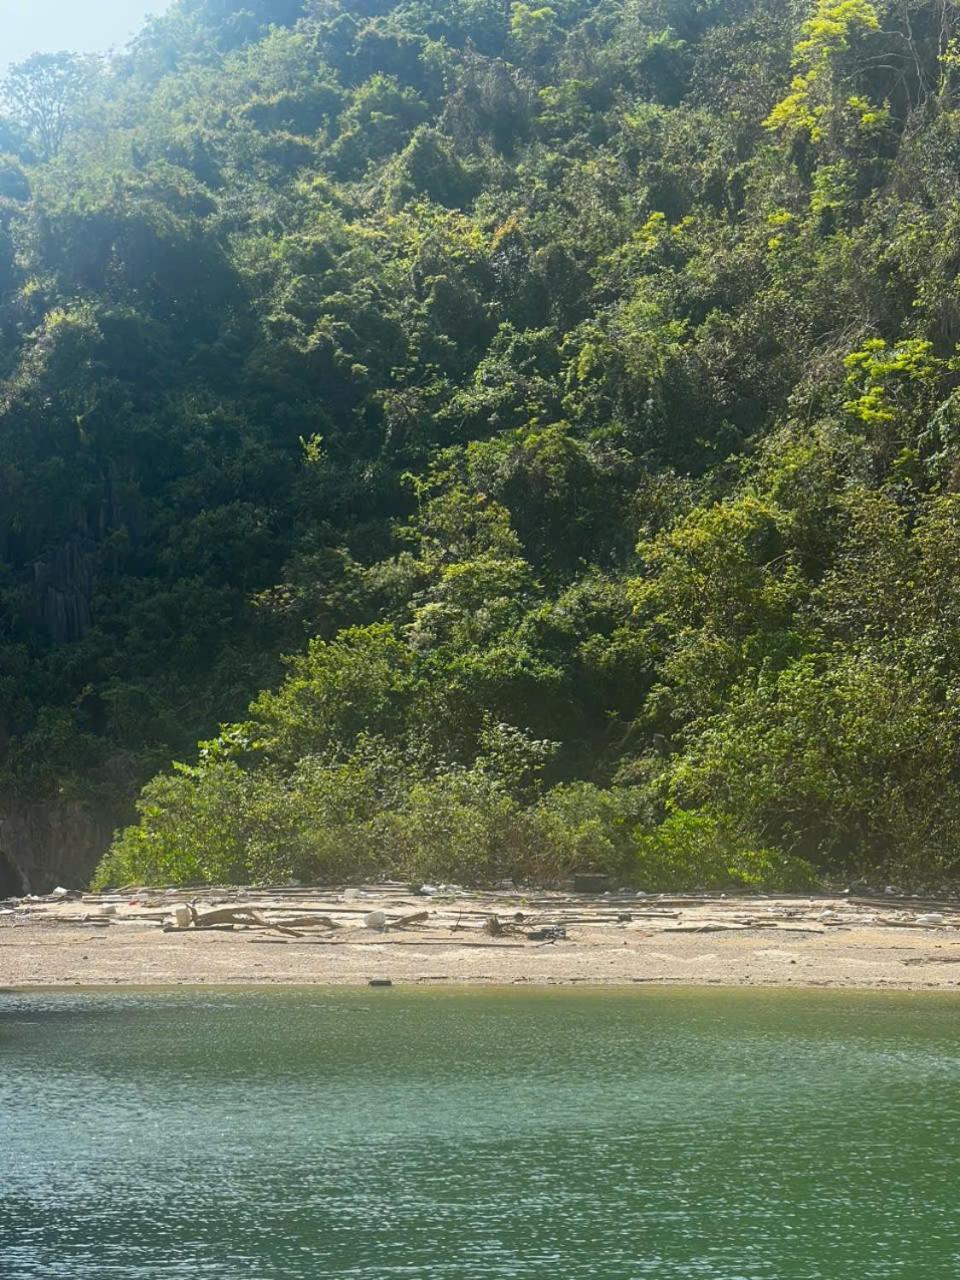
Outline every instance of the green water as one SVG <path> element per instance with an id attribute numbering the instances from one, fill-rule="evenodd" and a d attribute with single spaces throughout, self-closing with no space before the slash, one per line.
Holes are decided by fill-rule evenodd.
<path id="1" fill-rule="evenodd" d="M 960 1273 L 960 1001 L 938 996 L 678 991 L 314 991 L 0 995 L 0 1280 L 85 1280 L 210 1277 L 220 1280 L 457 1280 L 522 1277 L 604 1280 L 878 1280 L 882 1277 L 955 1280 Z"/>

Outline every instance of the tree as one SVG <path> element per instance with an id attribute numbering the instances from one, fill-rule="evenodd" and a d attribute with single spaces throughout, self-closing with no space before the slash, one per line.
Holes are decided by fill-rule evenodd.
<path id="1" fill-rule="evenodd" d="M 859 89 L 865 69 L 863 59 L 857 57 L 859 47 L 867 37 L 881 30 L 877 8 L 868 0 L 817 0 L 813 14 L 802 26 L 802 37 L 794 48 L 794 66 L 797 72 L 791 84 L 791 92 L 776 105 L 764 123 L 767 128 L 791 134 L 804 132 L 815 142 L 834 141 L 846 122 L 856 129 L 868 131 L 876 128 L 886 120 L 883 108 L 870 102 Z"/>
<path id="2" fill-rule="evenodd" d="M 46 54 L 38 53 L 11 68 L 2 85 L 3 96 L 11 112 L 27 131 L 42 160 L 50 160 L 59 152 L 67 134 L 78 123 L 80 107 L 100 68 L 100 60 L 94 56 L 61 52 Z"/>

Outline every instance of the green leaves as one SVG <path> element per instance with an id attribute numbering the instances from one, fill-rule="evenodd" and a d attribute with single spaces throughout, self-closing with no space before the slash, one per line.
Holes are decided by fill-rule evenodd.
<path id="1" fill-rule="evenodd" d="M 849 93 L 849 87 L 854 81 L 856 63 L 850 55 L 864 36 L 879 31 L 880 23 L 876 6 L 868 0 L 817 0 L 813 14 L 802 26 L 802 38 L 794 47 L 794 66 L 799 70 L 791 84 L 791 92 L 779 102 L 764 122 L 766 128 L 787 133 L 806 133 L 813 142 L 821 142 L 836 134 L 844 117 L 851 121 L 855 129 L 865 132 L 878 128 L 885 120 L 883 107 L 875 107 L 862 95 Z"/>
<path id="2" fill-rule="evenodd" d="M 265 692 L 252 706 L 251 737 L 254 745 L 271 759 L 291 765 L 303 756 L 324 751 L 349 751 L 361 734 L 389 733 L 401 726 L 404 703 L 409 695 L 410 654 L 387 624 L 370 627 L 347 629 L 331 642 L 313 641 L 305 654 L 290 660 L 290 674 L 277 693 Z"/>
<path id="3" fill-rule="evenodd" d="M 6 784 L 51 804 L 79 794 L 125 823 L 135 790 L 172 757 L 192 761 L 149 784 L 140 823 L 118 841 L 114 876 L 228 877 L 360 872 L 558 876 L 583 863 L 661 883 L 786 883 L 785 856 L 923 866 L 911 823 L 951 866 L 959 843 L 951 808 L 916 777 L 922 760 L 944 797 L 955 787 L 956 511 L 960 442 L 956 36 L 951 6 L 842 0 L 690 3 L 298 0 L 183 0 L 105 67 L 67 55 L 36 59 L 10 72 L 0 139 L 0 739 Z"/>
<path id="4" fill-rule="evenodd" d="M 4 79 L 0 90 L 8 108 L 23 128 L 41 160 L 49 161 L 59 153 L 68 134 L 83 125 L 83 107 L 90 97 L 101 68 L 100 60 L 95 57 L 62 52 L 37 54 L 11 68 Z"/>
<path id="5" fill-rule="evenodd" d="M 844 404 L 844 409 L 867 428 L 898 423 L 905 427 L 912 422 L 921 426 L 941 395 L 948 375 L 960 369 L 958 358 L 944 359 L 936 354 L 933 342 L 926 339 L 907 339 L 891 347 L 884 339 L 870 339 L 861 349 L 847 356 L 844 363 L 848 371 L 847 387 L 857 395 Z"/>

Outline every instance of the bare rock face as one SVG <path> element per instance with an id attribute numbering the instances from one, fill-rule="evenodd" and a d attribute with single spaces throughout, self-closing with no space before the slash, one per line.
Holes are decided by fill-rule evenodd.
<path id="1" fill-rule="evenodd" d="M 30 893 L 45 893 L 60 885 L 77 888 L 85 887 L 111 838 L 113 823 L 107 818 L 99 818 L 80 803 L 0 801 L 0 898 Z"/>
<path id="2" fill-rule="evenodd" d="M 94 541 L 76 534 L 63 545 L 33 564 L 37 612 L 44 627 L 55 643 L 67 643 L 80 639 L 89 628 L 91 619 L 91 601 L 94 585 Z"/>
<path id="3" fill-rule="evenodd" d="M 0 901 L 10 898 L 17 897 L 27 892 L 23 876 L 18 867 L 8 858 L 6 854 L 0 851 Z"/>

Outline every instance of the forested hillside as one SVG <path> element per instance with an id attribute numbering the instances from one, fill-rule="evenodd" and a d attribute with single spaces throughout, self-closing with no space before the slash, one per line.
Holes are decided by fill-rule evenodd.
<path id="1" fill-rule="evenodd" d="M 647 888 L 741 883 L 787 886 L 868 872 L 934 885 L 960 870 L 960 50 L 956 6 L 947 0 L 513 0 L 182 0 L 114 61 L 38 57 L 10 74 L 0 138 L 0 802 L 9 875 L 87 877 L 149 778 L 139 809 L 97 873 L 99 882 L 416 874 L 468 881 L 605 869 Z"/>

